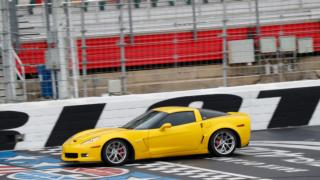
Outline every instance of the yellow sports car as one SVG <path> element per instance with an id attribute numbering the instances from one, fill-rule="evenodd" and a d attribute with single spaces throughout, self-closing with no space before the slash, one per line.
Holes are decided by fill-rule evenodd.
<path id="1" fill-rule="evenodd" d="M 62 147 L 62 160 L 66 162 L 104 162 L 109 165 L 120 165 L 125 163 L 129 160 L 134 160 L 152 158 L 210 153 L 217 156 L 228 156 L 232 154 L 236 148 L 246 147 L 249 143 L 250 135 L 250 118 L 246 113 L 234 112 L 225 113 L 211 110 L 186 107 L 162 107 L 148 111 L 120 128 L 103 128 L 87 130 L 74 135 L 65 142 Z"/>

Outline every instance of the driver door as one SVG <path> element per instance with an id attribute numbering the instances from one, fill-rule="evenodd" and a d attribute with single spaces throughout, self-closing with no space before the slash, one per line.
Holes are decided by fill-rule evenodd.
<path id="1" fill-rule="evenodd" d="M 174 155 L 178 153 L 181 153 L 185 151 L 189 151 L 194 150 L 198 148 L 201 142 L 202 136 L 202 129 L 199 122 L 197 122 L 193 111 L 188 111 L 184 112 L 171 113 L 163 119 L 156 125 L 155 129 L 151 129 L 149 133 L 149 146 L 150 154 L 154 157 L 164 155 Z M 169 123 L 173 126 L 161 130 L 160 127 L 165 123 Z"/>

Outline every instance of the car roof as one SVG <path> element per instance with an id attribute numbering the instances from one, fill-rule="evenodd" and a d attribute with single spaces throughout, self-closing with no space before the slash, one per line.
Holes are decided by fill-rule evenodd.
<path id="1" fill-rule="evenodd" d="M 161 107 L 153 109 L 153 110 L 158 111 L 169 113 L 181 112 L 186 111 L 193 111 L 197 109 L 195 108 L 189 107 L 173 106 L 168 106 L 166 107 Z"/>

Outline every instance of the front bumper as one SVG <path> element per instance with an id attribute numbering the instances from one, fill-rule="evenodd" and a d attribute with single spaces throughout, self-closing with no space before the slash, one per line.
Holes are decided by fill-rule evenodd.
<path id="1" fill-rule="evenodd" d="M 61 159 L 66 162 L 100 162 L 102 161 L 101 156 L 101 151 L 102 147 L 99 145 L 94 145 L 86 146 L 77 144 L 65 144 L 62 146 L 62 150 Z"/>

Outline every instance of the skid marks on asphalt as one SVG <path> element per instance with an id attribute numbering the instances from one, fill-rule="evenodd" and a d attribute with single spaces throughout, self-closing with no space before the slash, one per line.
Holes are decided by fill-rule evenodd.
<path id="1" fill-rule="evenodd" d="M 133 167 L 140 169 L 143 169 L 151 171 L 155 171 L 160 172 L 166 174 L 170 174 L 176 176 L 192 178 L 198 179 L 209 180 L 239 180 L 250 179 L 254 179 L 267 180 L 265 179 L 264 179 L 252 176 L 248 176 L 240 174 L 230 173 L 227 172 L 208 169 L 196 167 L 188 165 L 181 164 L 168 162 L 157 161 L 157 162 L 145 164 L 135 164 L 127 165 Z"/>

